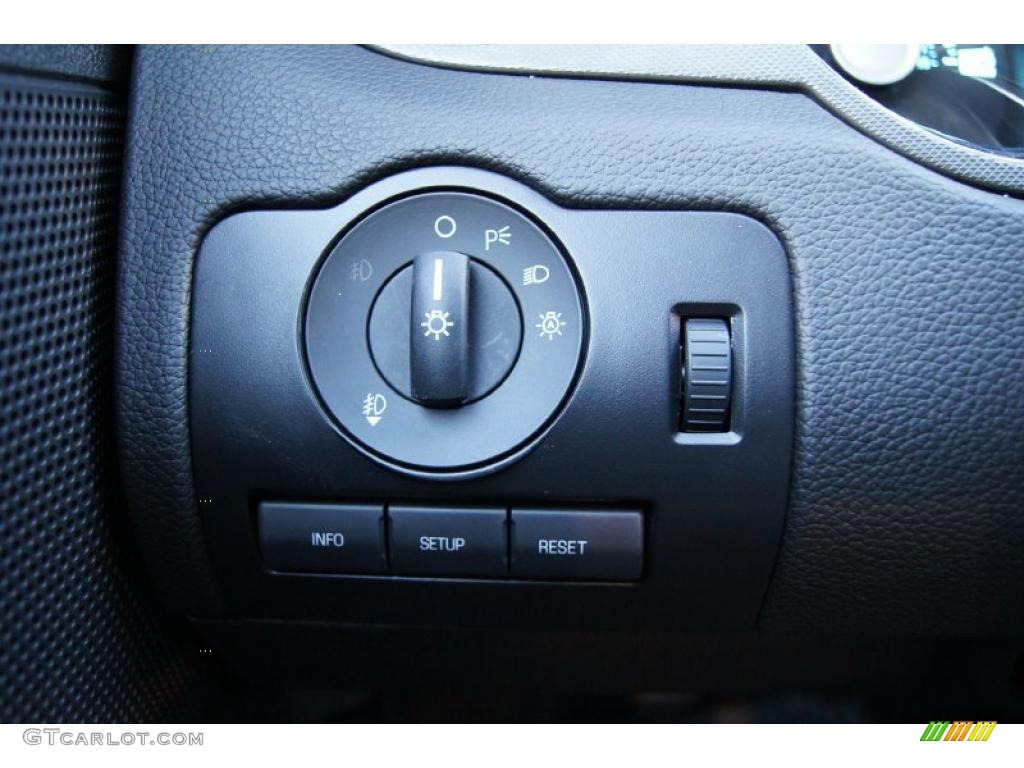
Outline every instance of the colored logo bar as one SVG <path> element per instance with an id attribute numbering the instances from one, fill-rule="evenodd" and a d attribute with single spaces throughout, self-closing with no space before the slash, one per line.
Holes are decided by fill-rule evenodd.
<path id="1" fill-rule="evenodd" d="M 998 722 L 995 721 L 930 721 L 920 739 L 922 741 L 987 741 Z"/>

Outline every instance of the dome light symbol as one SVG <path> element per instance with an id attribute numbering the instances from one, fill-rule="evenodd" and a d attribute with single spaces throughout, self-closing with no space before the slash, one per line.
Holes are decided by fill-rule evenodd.
<path id="1" fill-rule="evenodd" d="M 562 329 L 567 323 L 561 320 L 562 313 L 553 311 L 549 311 L 540 315 L 540 322 L 534 326 L 540 330 L 540 337 L 547 337 L 548 341 L 553 340 L 556 335 L 562 335 Z"/>
<path id="2" fill-rule="evenodd" d="M 449 320 L 449 312 L 440 310 L 432 310 L 424 314 L 426 318 L 420 325 L 425 328 L 424 335 L 427 336 L 433 335 L 435 340 L 440 340 L 442 335 L 446 337 L 450 335 L 448 329 L 454 326 L 453 322 Z"/>

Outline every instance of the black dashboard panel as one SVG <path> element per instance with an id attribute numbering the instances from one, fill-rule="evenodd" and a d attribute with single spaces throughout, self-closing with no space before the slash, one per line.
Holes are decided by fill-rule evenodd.
<path id="1" fill-rule="evenodd" d="M 490 170 L 517 181 L 573 216 L 616 216 L 585 211 L 732 211 L 756 218 L 776 232 L 789 258 L 796 313 L 796 427 L 790 503 L 775 570 L 758 622 L 766 630 L 957 634 L 1020 633 L 1024 628 L 1024 520 L 1020 513 L 1024 381 L 1022 374 L 1024 206 L 1017 200 L 977 190 L 923 168 L 874 142 L 800 94 L 666 84 L 623 83 L 450 71 L 399 61 L 359 48 L 223 48 L 208 56 L 187 48 L 138 51 L 127 174 L 119 315 L 125 333 L 119 340 L 120 417 L 127 489 L 148 561 L 165 597 L 177 608 L 210 616 L 224 615 L 220 547 L 233 524 L 201 513 L 193 488 L 190 363 L 203 340 L 189 334 L 196 248 L 215 223 L 237 211 L 333 207 L 372 183 L 404 170 L 445 165 Z M 369 466 L 354 480 L 364 492 L 398 482 Z M 366 616 L 376 608 L 353 603 L 353 617 Z M 202 518 L 224 527 L 207 538 Z"/>
<path id="2" fill-rule="evenodd" d="M 233 615 L 400 625 L 753 629 L 775 557 L 788 493 L 793 417 L 793 323 L 788 266 L 781 245 L 767 228 L 746 216 L 726 213 L 569 210 L 554 205 L 527 187 L 496 174 L 459 167 L 435 167 L 397 174 L 367 187 L 336 208 L 320 211 L 250 211 L 229 216 L 206 235 L 198 252 L 194 282 L 189 394 L 195 474 L 206 538 Z M 353 349 L 365 343 L 366 309 L 423 234 L 430 248 L 436 218 L 453 214 L 468 233 L 473 222 L 453 205 L 458 196 L 422 191 L 448 187 L 491 195 L 532 213 L 567 250 L 587 299 L 589 322 L 582 373 L 562 411 L 534 443 L 488 467 L 446 473 L 421 469 L 408 479 L 358 447 L 346 430 L 357 427 L 361 440 L 373 440 L 385 426 L 410 441 L 489 445 L 504 423 L 531 428 L 532 386 L 545 387 L 544 372 L 566 358 L 574 368 L 576 327 L 559 336 L 537 322 L 550 306 L 561 310 L 567 324 L 580 324 L 556 279 L 519 288 L 528 333 L 513 374 L 494 394 L 498 422 L 477 435 L 465 408 L 423 410 L 387 387 Z M 252 505 L 266 499 L 386 502 L 392 567 L 404 575 L 393 539 L 401 508 L 408 503 L 463 507 L 510 508 L 510 578 L 486 570 L 492 581 L 360 577 L 268 573 L 257 548 Z M 731 429 L 716 433 L 680 433 L 680 318 L 711 314 L 729 317 L 738 372 Z M 613 556 L 609 570 L 547 571 L 514 544 L 535 527 L 537 506 L 554 516 L 562 509 L 576 535 L 537 538 L 560 543 L 563 555 L 584 561 L 630 529 L 605 530 L 630 509 L 645 512 L 645 557 L 621 569 Z M 311 283 L 324 281 L 321 259 L 352 223 L 371 210 L 400 211 L 387 225 L 395 236 L 380 255 L 376 238 L 341 262 L 321 301 L 333 310 L 323 325 L 323 351 L 346 349 L 333 368 L 324 365 L 315 387 L 305 361 L 312 349 L 297 330 L 312 313 Z M 511 243 L 489 257 L 513 281 L 536 258 L 558 259 L 535 251 L 522 228 L 514 228 Z M 393 405 L 367 418 L 362 396 L 384 389 Z M 358 253 L 393 266 L 375 276 L 349 268 Z M 335 377 L 349 392 L 329 405 L 315 396 Z M 396 198 L 414 201 L 413 209 L 380 205 Z M 569 552 L 568 541 L 584 540 L 583 552 Z M 540 370 L 529 370 L 529 355 L 539 355 Z M 574 575 L 604 583 L 573 583 Z M 550 530 L 567 528 L 549 517 Z"/>
<path id="3" fill-rule="evenodd" d="M 427 48 L 0 46 L 0 562 L 0 714 L 5 721 L 550 720 L 925 720 L 943 712 L 1019 721 L 1024 687 L 1024 516 L 1024 210 L 1021 160 L 957 144 L 897 118 L 837 74 L 807 46 L 448 46 Z M 519 449 L 457 472 L 395 471 L 346 432 L 324 405 L 307 363 L 302 310 L 326 255 L 369 209 L 425 188 L 487 194 L 533 220 L 571 265 L 585 328 L 578 371 L 552 415 Z M 465 260 L 515 303 L 551 276 L 528 266 L 499 278 L 484 241 Z M 451 394 L 415 390 L 387 355 L 373 359 L 400 396 L 447 409 Z M 520 330 L 552 346 L 569 315 L 538 307 Z M 717 369 L 693 376 L 697 355 L 717 351 Z M 468 404 L 506 373 L 501 369 L 476 390 L 455 394 Z M 500 225 L 486 225 L 495 252 L 505 248 Z M 691 397 L 715 392 L 721 411 Z M 377 397 L 359 418 L 382 416 Z"/>

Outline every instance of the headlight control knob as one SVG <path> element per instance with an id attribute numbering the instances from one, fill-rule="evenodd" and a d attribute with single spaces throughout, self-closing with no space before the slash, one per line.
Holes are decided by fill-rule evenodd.
<path id="1" fill-rule="evenodd" d="M 459 473 L 488 469 L 521 455 L 538 439 L 566 401 L 580 369 L 587 332 L 583 298 L 574 272 L 560 246 L 528 215 L 493 198 L 466 191 L 431 191 L 397 199 L 367 214 L 344 233 L 323 259 L 310 289 L 305 318 L 305 351 L 310 377 L 321 402 L 343 436 L 363 452 L 394 469 L 420 474 Z"/>
<path id="2" fill-rule="evenodd" d="M 369 342 L 373 359 L 384 378 L 397 392 L 427 407 L 457 407 L 484 397 L 504 381 L 517 359 L 522 338 L 522 320 L 512 289 L 490 268 L 459 252 L 441 251 L 422 254 L 385 284 L 370 311 Z"/>

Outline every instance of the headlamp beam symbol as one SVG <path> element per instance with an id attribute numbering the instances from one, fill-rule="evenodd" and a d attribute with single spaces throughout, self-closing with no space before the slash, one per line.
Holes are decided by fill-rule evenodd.
<path id="1" fill-rule="evenodd" d="M 424 328 L 424 336 L 428 336 L 433 335 L 435 341 L 439 341 L 442 335 L 446 337 L 450 335 L 448 329 L 454 327 L 454 322 L 449 319 L 449 312 L 435 309 L 425 313 L 425 320 L 420 323 L 420 326 Z"/>

